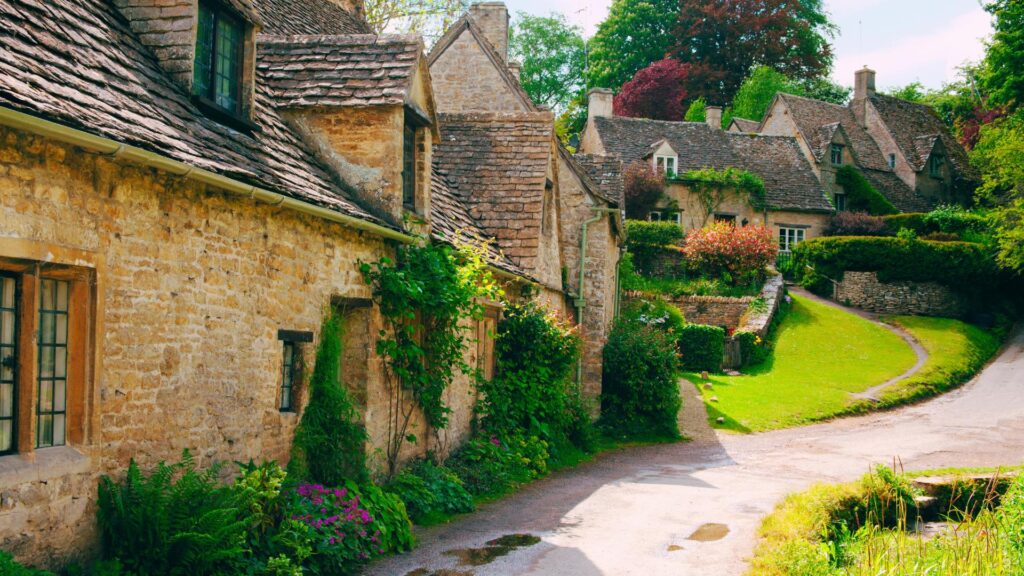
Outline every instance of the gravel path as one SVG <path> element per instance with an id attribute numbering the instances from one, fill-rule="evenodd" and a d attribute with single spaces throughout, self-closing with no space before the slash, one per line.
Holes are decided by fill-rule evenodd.
<path id="1" fill-rule="evenodd" d="M 608 453 L 585 465 L 538 481 L 516 494 L 449 524 L 418 531 L 420 547 L 411 553 L 374 564 L 366 573 L 379 576 L 594 575 L 741 575 L 756 542 L 756 530 L 761 518 L 787 493 L 804 489 L 815 481 L 851 481 L 876 464 L 900 460 L 907 470 L 955 466 L 987 466 L 1021 464 L 1024 450 L 1024 331 L 1019 331 L 995 361 L 974 381 L 955 391 L 925 403 L 885 413 L 845 419 L 802 428 L 742 436 L 700 429 L 704 411 L 689 411 L 682 416 L 691 443 L 635 448 Z M 542 538 L 538 544 L 511 549 L 496 548 L 477 553 L 489 540 L 515 533 L 531 533 Z M 696 405 L 692 390 L 683 397 Z"/>

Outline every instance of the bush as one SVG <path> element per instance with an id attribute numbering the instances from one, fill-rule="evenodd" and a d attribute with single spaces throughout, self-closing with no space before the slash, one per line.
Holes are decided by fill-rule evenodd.
<path id="1" fill-rule="evenodd" d="M 631 220 L 626 222 L 627 230 L 626 250 L 631 259 L 630 266 L 635 265 L 636 269 L 648 276 L 684 277 L 687 266 L 679 247 L 684 237 L 683 229 L 677 224 L 670 222 L 648 222 L 636 220 Z"/>
<path id="2" fill-rule="evenodd" d="M 500 437 L 515 435 L 537 436 L 549 442 L 563 442 L 570 423 L 569 398 L 579 393 L 570 381 L 579 357 L 581 342 L 577 333 L 553 314 L 533 302 L 509 304 L 499 325 L 495 346 L 496 364 L 495 377 L 489 381 L 479 381 L 477 385 L 481 395 L 479 407 L 483 429 Z"/>
<path id="3" fill-rule="evenodd" d="M 778 251 L 772 232 L 764 227 L 756 226 L 736 227 L 723 222 L 689 232 L 683 251 L 690 264 L 701 271 L 706 276 L 731 278 L 735 285 L 750 283 L 756 279 L 763 276 L 765 268 L 775 260 Z"/>
<path id="4" fill-rule="evenodd" d="M 447 466 L 461 478 L 467 490 L 475 496 L 494 496 L 503 494 L 515 487 L 547 473 L 548 447 L 547 443 L 536 437 L 525 438 L 517 436 L 508 437 L 504 441 L 495 436 L 488 438 L 475 438 L 466 443 L 461 449 L 448 460 Z"/>
<path id="5" fill-rule="evenodd" d="M 622 310 L 622 318 L 628 321 L 654 327 L 666 332 L 674 342 L 685 325 L 685 319 L 682 311 L 676 306 L 658 297 L 653 298 L 635 298 L 625 303 Z"/>
<path id="6" fill-rule="evenodd" d="M 339 373 L 341 349 L 341 322 L 335 315 L 329 315 L 323 322 L 314 370 L 310 383 L 310 399 L 295 433 L 292 458 L 289 464 L 289 475 L 298 480 L 306 480 L 327 486 L 339 486 L 347 479 L 363 482 L 368 479 L 364 449 L 367 436 L 347 392 L 341 383 Z"/>
<path id="7" fill-rule="evenodd" d="M 395 494 L 402 500 L 412 521 L 418 524 L 430 523 L 455 514 L 470 512 L 476 508 L 471 497 L 460 478 L 449 469 L 428 459 L 418 461 L 397 475 L 389 484 L 384 487 L 385 491 Z"/>
<path id="8" fill-rule="evenodd" d="M 888 228 L 890 235 L 894 236 L 902 229 L 909 229 L 920 235 L 923 235 L 935 231 L 925 220 L 926 213 L 904 213 L 898 214 L 886 215 L 882 217 Z"/>
<path id="9" fill-rule="evenodd" d="M 826 236 L 884 236 L 889 235 L 889 228 L 884 220 L 880 217 L 860 212 L 852 212 L 842 211 L 831 218 L 823 233 Z"/>
<path id="10" fill-rule="evenodd" d="M 238 500 L 231 489 L 217 484 L 219 469 L 214 467 L 202 472 L 196 470 L 192 456 L 186 450 L 180 463 L 171 465 L 161 462 L 147 478 L 132 459 L 125 480 L 119 483 L 106 476 L 100 479 L 97 515 L 104 558 L 120 560 L 126 572 L 141 574 L 208 574 L 235 573 L 244 559 L 247 524 L 241 517 Z"/>
<path id="11" fill-rule="evenodd" d="M 960 235 L 968 231 L 977 232 L 986 232 L 989 228 L 988 220 L 981 215 L 967 211 L 963 207 L 955 205 L 941 205 L 923 216 L 923 221 L 931 232 L 937 231 L 942 233 Z"/>
<path id="12" fill-rule="evenodd" d="M 613 325 L 603 352 L 602 425 L 621 435 L 651 435 L 676 439 L 679 435 L 677 418 L 681 403 L 678 384 L 675 377 L 676 359 L 675 341 L 664 331 L 642 324 L 620 320 Z"/>
<path id="13" fill-rule="evenodd" d="M 665 180 L 664 175 L 657 173 L 649 163 L 636 161 L 626 166 L 623 172 L 623 187 L 626 215 L 629 219 L 645 219 L 663 197 L 665 189 Z"/>
<path id="14" fill-rule="evenodd" d="M 22 565 L 14 560 L 12 555 L 4 551 L 0 551 L 0 575 L 7 576 L 55 576 L 50 572 L 29 568 Z"/>
<path id="15" fill-rule="evenodd" d="M 899 212 L 893 204 L 874 188 L 862 174 L 853 165 L 844 165 L 837 170 L 836 177 L 836 183 L 841 186 L 846 194 L 846 206 L 848 210 L 867 213 L 873 215 L 895 214 Z"/>
<path id="16" fill-rule="evenodd" d="M 682 227 L 672 222 L 650 222 L 643 220 L 627 220 L 626 225 L 627 236 L 626 243 L 626 248 L 631 251 L 638 246 L 654 246 L 658 247 L 681 244 L 685 237 Z"/>
<path id="17" fill-rule="evenodd" d="M 960 236 L 956 234 L 943 232 L 932 232 L 921 237 L 922 240 L 941 242 L 951 242 L 960 240 Z"/>
<path id="18" fill-rule="evenodd" d="M 689 324 L 683 328 L 679 335 L 678 342 L 683 367 L 690 371 L 702 371 L 717 372 L 721 370 L 724 358 L 724 346 L 725 330 L 719 327 L 694 324 Z"/>

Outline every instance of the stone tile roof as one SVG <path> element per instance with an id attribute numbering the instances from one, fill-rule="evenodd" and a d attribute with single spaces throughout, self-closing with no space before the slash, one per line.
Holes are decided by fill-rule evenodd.
<path id="1" fill-rule="evenodd" d="M 951 163 L 957 172 L 968 177 L 973 177 L 974 173 L 964 149 L 954 138 L 946 125 L 930 106 L 911 102 L 889 96 L 875 95 L 870 98 L 870 102 L 877 112 L 889 132 L 912 167 L 917 171 L 924 169 L 927 159 L 933 148 L 935 140 L 941 140 Z"/>
<path id="2" fill-rule="evenodd" d="M 355 106 L 402 104 L 409 91 L 422 46 L 417 36 L 405 35 L 380 35 L 361 34 L 355 35 L 259 36 L 257 67 L 263 82 L 270 90 L 280 107 Z"/>
<path id="3" fill-rule="evenodd" d="M 619 204 L 619 196 L 611 196 L 605 191 L 597 180 L 593 179 L 590 173 L 560 141 L 557 144 L 559 156 L 563 159 L 569 168 L 580 180 L 587 192 L 597 198 L 615 206 Z"/>
<path id="4" fill-rule="evenodd" d="M 440 172 L 439 163 L 435 162 L 432 170 L 431 189 L 431 216 L 432 230 L 435 237 L 453 244 L 457 244 L 466 242 L 485 247 L 487 260 L 493 265 L 508 272 L 524 277 L 527 275 L 503 254 L 493 238 L 482 229 L 469 213 L 462 201 L 451 189 L 446 177 Z"/>
<path id="5" fill-rule="evenodd" d="M 527 270 L 535 268 L 541 232 L 543 203 L 550 159 L 553 134 L 553 119 L 550 112 L 529 113 L 479 113 L 438 115 L 442 142 L 433 149 L 441 173 L 447 177 L 454 193 L 468 208 L 469 213 L 488 234 L 495 237 L 500 248 L 513 263 Z"/>
<path id="6" fill-rule="evenodd" d="M 574 158 L 586 171 L 591 179 L 595 182 L 605 195 L 621 205 L 623 194 L 622 163 L 617 155 L 574 154 Z"/>
<path id="7" fill-rule="evenodd" d="M 364 20 L 352 14 L 330 0 L 251 0 L 263 18 L 264 24 L 261 31 L 266 34 L 279 35 L 325 35 L 370 34 L 372 30 Z"/>
<path id="8" fill-rule="evenodd" d="M 607 152 L 621 159 L 623 165 L 641 160 L 648 154 L 652 143 L 665 139 L 678 153 L 678 172 L 710 167 L 717 169 L 733 167 L 750 171 L 764 180 L 769 208 L 779 210 L 832 211 L 832 206 L 825 196 L 823 188 L 800 150 L 795 138 L 789 137 L 733 133 L 712 129 L 706 123 L 686 122 L 674 122 L 622 117 L 595 117 L 595 126 Z"/>
<path id="9" fill-rule="evenodd" d="M 216 173 L 370 221 L 381 222 L 343 191 L 343 187 L 289 129 L 275 110 L 267 89 L 259 81 L 254 106 L 254 122 L 259 128 L 251 134 L 240 132 L 209 119 L 194 105 L 186 92 L 163 72 L 152 53 L 140 43 L 111 2 L 100 0 L 41 2 L 31 0 L 7 0 L 0 3 L 0 91 L 0 105 L 144 149 Z"/>
<path id="10" fill-rule="evenodd" d="M 783 100 L 790 112 L 792 119 L 810 147 L 819 163 L 826 155 L 837 126 L 841 126 L 851 145 L 853 154 L 859 166 L 866 169 L 885 171 L 890 171 L 886 160 L 874 140 L 857 121 L 853 112 L 850 108 L 818 100 L 783 93 L 779 93 L 777 97 Z"/>
<path id="11" fill-rule="evenodd" d="M 730 124 L 735 123 L 737 128 L 742 132 L 747 133 L 755 133 L 759 131 L 760 127 L 760 121 L 745 119 L 746 118 L 733 117 Z"/>
<path id="12" fill-rule="evenodd" d="M 928 212 L 934 207 L 933 203 L 909 186 L 892 171 L 884 171 L 861 169 L 862 175 L 898 209 L 902 212 Z"/>

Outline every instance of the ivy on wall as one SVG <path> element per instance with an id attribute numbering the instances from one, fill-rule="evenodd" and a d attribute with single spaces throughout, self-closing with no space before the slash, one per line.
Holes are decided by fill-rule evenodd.
<path id="1" fill-rule="evenodd" d="M 755 210 L 763 210 L 766 206 L 766 192 L 763 180 L 751 172 L 731 167 L 720 170 L 712 168 L 705 168 L 687 171 L 679 176 L 677 180 L 688 185 L 692 191 L 696 194 L 705 213 L 705 222 L 718 208 L 725 200 L 729 192 L 736 192 L 742 195 L 747 203 Z"/>

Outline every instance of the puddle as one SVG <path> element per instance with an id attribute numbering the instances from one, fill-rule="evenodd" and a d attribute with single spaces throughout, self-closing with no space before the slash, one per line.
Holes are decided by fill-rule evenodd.
<path id="1" fill-rule="evenodd" d="M 706 523 L 697 528 L 687 539 L 700 542 L 710 542 L 720 540 L 726 536 L 729 532 L 728 526 L 724 524 L 714 523 Z"/>
<path id="2" fill-rule="evenodd" d="M 673 544 L 668 546 L 667 549 L 668 552 L 673 552 L 682 550 L 685 549 L 681 546 Z"/>
<path id="3" fill-rule="evenodd" d="M 445 555 L 458 557 L 460 565 L 482 566 L 489 563 L 500 557 L 504 556 L 516 549 L 534 545 L 540 542 L 540 538 L 530 534 L 509 534 L 486 542 L 486 546 L 481 548 L 457 549 L 444 552 Z M 433 576 L 426 574 L 410 574 L 409 576 Z M 458 576 L 458 573 L 453 573 L 449 576 Z M 436 576 L 447 576 L 441 573 Z"/>

